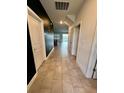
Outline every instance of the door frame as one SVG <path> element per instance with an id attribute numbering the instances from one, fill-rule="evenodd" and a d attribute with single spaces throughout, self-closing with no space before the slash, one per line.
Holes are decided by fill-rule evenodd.
<path id="1" fill-rule="evenodd" d="M 71 47 L 72 45 L 71 50 L 71 54 L 76 57 L 77 57 L 78 47 L 79 40 L 81 28 L 81 21 L 80 21 L 74 25 L 71 29 L 72 33 L 72 43 Z M 75 35 L 77 29 L 78 29 L 77 36 Z M 75 46 L 75 41 L 77 44 Z M 77 39 L 77 41 L 74 40 Z M 79 30 L 78 28 L 79 25 Z M 74 37 L 76 36 L 77 38 Z"/>
<path id="2" fill-rule="evenodd" d="M 41 25 L 41 21 L 43 25 L 43 20 L 30 8 L 27 6 L 27 11 L 28 9 L 27 13 L 28 11 L 27 16 L 29 15 L 39 22 L 40 22 Z M 38 72 L 39 69 L 38 68 L 35 74 L 30 81 L 27 87 L 27 91 L 29 91 L 30 88 L 37 76 Z M 45 38 L 43 44 L 44 42 L 43 46 L 44 44 L 44 57 L 45 55 L 44 60 L 46 60 L 46 53 L 45 49 L 46 51 L 45 47 L 46 49 L 45 44 Z M 44 37 L 44 30 L 45 29 L 41 28 L 43 31 L 43 39 Z M 28 17 L 27 18 L 28 20 Z M 30 29 L 29 28 L 29 30 L 30 30 Z M 32 46 L 32 43 L 31 44 Z M 33 49 L 32 50 L 33 52 Z M 34 57 L 34 54 L 33 55 Z"/>
<path id="3" fill-rule="evenodd" d="M 97 67 L 96 59 L 97 61 L 97 30 L 96 32 L 95 30 L 94 37 L 92 43 L 91 52 L 90 52 L 88 65 L 86 71 L 86 77 L 88 78 L 92 78 L 92 76 L 94 72 L 94 69 L 95 63 Z M 93 78 L 93 79 L 97 79 L 97 76 Z M 96 30 L 96 28 L 94 29 Z"/>
<path id="4" fill-rule="evenodd" d="M 46 59 L 46 51 L 45 51 L 46 50 L 46 46 L 45 46 L 44 29 L 43 29 L 43 25 L 44 23 L 43 23 L 43 20 L 41 18 L 39 18 L 39 16 L 37 16 L 37 14 L 34 13 L 33 10 L 32 10 L 28 7 L 28 15 L 31 16 L 34 20 L 38 21 L 38 24 L 41 30 L 42 30 L 42 36 L 41 36 L 41 40 L 43 38 L 42 45 L 43 45 L 43 52 L 42 53 L 43 60 L 42 61 L 44 61 Z M 35 58 L 36 56 L 35 56 L 35 52 L 34 53 L 35 49 L 32 48 L 33 50 L 32 51 L 33 51 L 34 58 L 36 63 L 36 59 Z M 35 63 L 36 71 L 38 71 L 38 70 L 40 66 L 37 67 Z M 30 19 L 28 18 L 28 23 Z M 29 30 L 31 30 L 29 26 Z M 41 63 L 42 64 L 43 62 Z M 31 32 L 29 31 L 29 32 Z M 32 43 L 31 43 L 32 44 Z M 32 45 L 33 46 L 33 45 Z"/>

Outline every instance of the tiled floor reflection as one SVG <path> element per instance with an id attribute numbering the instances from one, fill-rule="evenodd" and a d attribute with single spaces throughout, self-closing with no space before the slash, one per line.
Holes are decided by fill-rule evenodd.
<path id="1" fill-rule="evenodd" d="M 96 80 L 90 80 L 85 78 L 77 65 L 74 57 L 68 54 L 67 47 L 67 42 L 63 42 L 58 45 L 58 47 L 55 47 L 53 52 L 51 56 L 43 63 L 38 72 L 38 75 L 34 82 L 30 88 L 28 92 L 29 93 L 96 93 Z"/>

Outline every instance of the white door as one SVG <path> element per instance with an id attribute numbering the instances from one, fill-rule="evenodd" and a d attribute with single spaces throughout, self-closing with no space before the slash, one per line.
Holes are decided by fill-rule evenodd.
<path id="1" fill-rule="evenodd" d="M 29 29 L 31 40 L 33 52 L 35 63 L 36 71 L 42 63 L 44 59 L 45 58 L 43 52 L 44 54 L 43 48 L 44 50 L 43 46 L 44 47 L 43 43 L 43 39 L 42 34 L 43 36 L 43 30 L 42 32 L 41 26 L 43 25 L 42 22 L 39 21 L 33 18 L 32 16 L 28 15 L 28 19 Z"/>

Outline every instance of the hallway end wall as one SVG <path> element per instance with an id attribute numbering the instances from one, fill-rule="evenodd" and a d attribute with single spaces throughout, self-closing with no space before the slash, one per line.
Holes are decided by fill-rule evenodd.
<path id="1" fill-rule="evenodd" d="M 85 76 L 87 76 L 86 74 L 89 62 L 91 51 L 93 41 L 95 32 L 96 32 L 96 28 L 95 30 L 96 26 L 97 14 L 97 0 L 86 0 L 83 5 L 78 14 L 76 18 L 75 24 L 80 23 L 80 29 L 81 29 L 79 33 L 80 33 L 79 35 L 78 48 L 77 52 L 77 56 L 76 60 L 80 68 Z"/>

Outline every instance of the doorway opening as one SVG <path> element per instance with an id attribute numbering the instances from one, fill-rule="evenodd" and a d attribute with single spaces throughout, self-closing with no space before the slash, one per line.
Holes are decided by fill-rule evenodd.
<path id="1" fill-rule="evenodd" d="M 73 54 L 76 58 L 77 54 L 78 46 L 79 36 L 80 28 L 80 24 L 78 25 L 77 26 L 73 28 L 73 32 L 72 45 L 72 56 Z"/>

